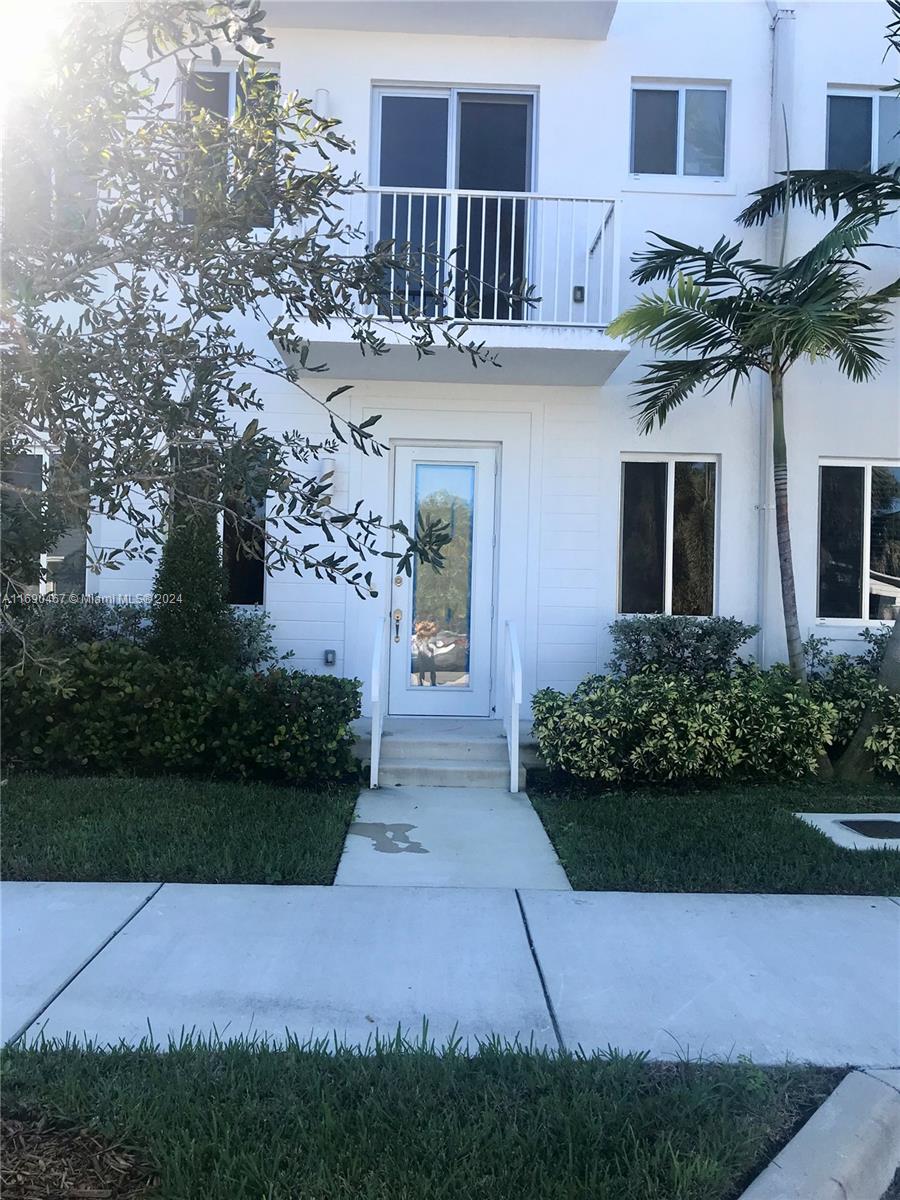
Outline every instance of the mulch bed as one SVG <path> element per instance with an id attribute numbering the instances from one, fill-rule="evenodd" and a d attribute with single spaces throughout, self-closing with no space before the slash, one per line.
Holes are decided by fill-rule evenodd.
<path id="1" fill-rule="evenodd" d="M 0 1118 L 0 1192 L 5 1200 L 137 1200 L 147 1196 L 157 1183 L 152 1171 L 133 1154 L 116 1144 L 110 1144 L 87 1129 L 57 1127 L 42 1116 L 23 1119 Z"/>

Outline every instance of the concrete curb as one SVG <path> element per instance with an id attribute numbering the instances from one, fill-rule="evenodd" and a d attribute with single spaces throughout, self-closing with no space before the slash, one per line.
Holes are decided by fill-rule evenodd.
<path id="1" fill-rule="evenodd" d="M 900 1164 L 900 1070 L 851 1071 L 819 1109 L 741 1196 L 740 1200 L 880 1200 Z"/>

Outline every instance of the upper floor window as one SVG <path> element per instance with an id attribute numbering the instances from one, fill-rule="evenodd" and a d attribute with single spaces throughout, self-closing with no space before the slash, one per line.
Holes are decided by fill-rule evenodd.
<path id="1" fill-rule="evenodd" d="M 619 611 L 626 614 L 663 613 L 682 615 L 711 615 L 714 610 L 714 578 L 715 574 L 717 463 L 707 458 L 674 457 L 660 460 L 638 459 L 622 462 L 620 573 Z"/>
<path id="2" fill-rule="evenodd" d="M 246 76 L 239 75 L 235 68 L 222 68 L 193 71 L 181 84 L 181 110 L 199 109 L 229 122 L 244 104 L 271 103 L 268 97 L 279 92 L 279 77 L 271 66 Z M 231 158 L 232 173 L 250 181 L 241 185 L 241 192 L 250 210 L 249 214 L 254 227 L 272 228 L 274 215 L 271 199 L 271 186 L 275 163 L 275 144 L 260 149 L 255 145 L 248 147 L 248 155 L 253 161 L 240 164 Z M 214 133 L 207 151 L 205 166 L 210 178 L 224 189 L 229 185 L 229 159 Z M 181 214 L 186 224 L 196 221 L 196 210 L 188 205 Z"/>
<path id="3" fill-rule="evenodd" d="M 719 85 L 670 85 L 642 83 L 632 87 L 631 173 L 642 174 L 720 177 L 725 176 L 727 89 Z"/>
<path id="4" fill-rule="evenodd" d="M 879 92 L 849 91 L 829 93 L 827 104 L 827 139 L 826 168 L 831 169 L 861 171 L 900 164 L 900 96 Z"/>
<path id="5" fill-rule="evenodd" d="M 900 462 L 822 464 L 819 473 L 819 519 L 818 614 L 819 618 L 891 620 L 900 601 Z"/>

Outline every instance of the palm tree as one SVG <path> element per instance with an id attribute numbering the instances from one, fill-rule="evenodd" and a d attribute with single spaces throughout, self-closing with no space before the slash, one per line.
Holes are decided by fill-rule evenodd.
<path id="1" fill-rule="evenodd" d="M 663 424 L 671 412 L 693 394 L 728 384 L 732 400 L 739 385 L 757 372 L 765 373 L 771 385 L 772 457 L 781 588 L 790 670 L 795 679 L 805 680 L 805 664 L 796 605 L 788 500 L 788 460 L 784 421 L 785 378 L 797 360 L 833 359 L 844 374 L 858 383 L 870 379 L 882 365 L 892 300 L 900 298 L 900 279 L 877 291 L 865 292 L 856 254 L 868 241 L 878 218 L 869 208 L 850 213 L 805 254 L 776 266 L 741 256 L 742 244 L 722 238 L 709 250 L 655 234 L 656 244 L 634 256 L 633 280 L 642 285 L 662 281 L 669 285 L 662 291 L 649 291 L 611 323 L 607 332 L 650 347 L 663 356 L 648 364 L 634 387 L 638 423 L 644 434 Z"/>

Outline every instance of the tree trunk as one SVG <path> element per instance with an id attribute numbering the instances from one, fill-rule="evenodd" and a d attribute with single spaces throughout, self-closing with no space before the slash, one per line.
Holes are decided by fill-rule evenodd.
<path id="1" fill-rule="evenodd" d="M 867 778 L 872 773 L 872 755 L 863 745 L 871 732 L 875 722 L 875 715 L 870 704 L 863 714 L 860 724 L 848 745 L 835 765 L 835 775 L 841 780 L 851 782 Z M 892 693 L 900 693 L 900 613 L 895 609 L 894 628 L 888 641 L 877 681 Z"/>
<path id="2" fill-rule="evenodd" d="M 798 619 L 793 568 L 788 497 L 788 467 L 784 420 L 783 376 L 780 367 L 774 366 L 770 373 L 773 414 L 773 467 L 777 540 L 783 610 L 790 672 L 794 679 L 806 683 L 806 670 Z"/>

